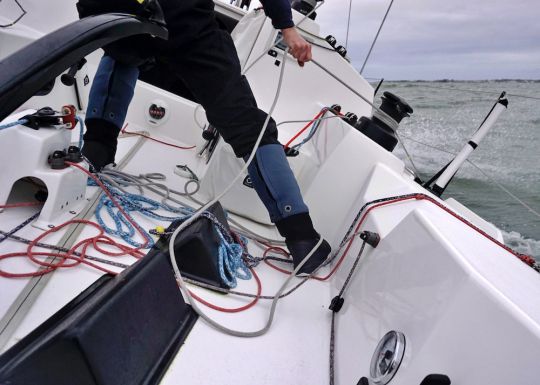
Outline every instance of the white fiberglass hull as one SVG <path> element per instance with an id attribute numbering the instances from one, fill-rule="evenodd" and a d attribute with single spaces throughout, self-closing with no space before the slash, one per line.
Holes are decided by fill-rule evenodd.
<path id="1" fill-rule="evenodd" d="M 378 199 L 425 193 L 430 199 L 410 199 L 371 209 L 359 229 L 377 232 L 382 240 L 375 250 L 367 245 L 345 296 L 344 308 L 336 315 L 335 374 L 337 384 L 356 384 L 362 376 L 370 378 L 370 363 L 379 340 L 390 330 L 402 332 L 406 339 L 404 359 L 390 384 L 419 384 L 429 374 L 445 374 L 455 384 L 537 384 L 536 373 L 521 368 L 534 368 L 540 349 L 540 284 L 537 273 L 485 235 L 501 242 L 501 232 L 455 201 L 443 202 L 416 184 L 403 162 L 340 119 L 328 119 L 311 142 L 291 162 L 317 227 L 336 250 L 363 206 Z M 199 320 L 162 379 L 162 384 L 327 384 L 331 313 L 327 308 L 347 278 L 362 242 L 356 239 L 335 275 L 325 282 L 312 280 L 279 302 L 274 324 L 264 337 L 240 339 L 223 334 Z M 288 59 L 283 90 L 273 118 L 279 121 L 311 119 L 322 107 L 337 103 L 360 116 L 371 116 L 371 108 L 350 89 L 373 101 L 373 88 L 343 59 L 330 50 L 314 47 L 314 56 L 335 78 L 310 63 L 301 69 Z M 6 351 L 103 274 L 91 268 L 62 269 L 41 278 L 11 279 L 0 277 L 0 349 Z M 118 157 L 127 159 L 122 169 L 133 174 L 162 172 L 172 188 L 182 189 L 185 180 L 173 173 L 176 164 L 187 164 L 202 180 L 201 200 L 217 195 L 240 167 L 228 147 L 220 143 L 208 163 L 193 150 L 181 150 L 133 137 L 120 138 Z M 137 88 L 128 116 L 129 131 L 146 131 L 156 138 L 179 145 L 200 145 L 201 126 L 206 116 L 196 104 L 141 82 Z M 221 202 L 242 225 L 268 238 L 279 238 L 274 228 L 265 223 L 264 212 L 255 195 L 239 185 Z M 268 21 L 251 14 L 236 34 L 240 59 L 247 66 L 271 47 L 275 35 Z M 268 109 L 273 98 L 280 67 L 267 54 L 246 73 L 261 107 Z M 36 37 L 54 28 L 34 18 L 42 2 L 32 2 L 28 17 L 14 30 L 0 31 L 0 38 L 11 46 L 0 51 L 4 55 Z M 270 302 L 261 300 L 255 307 L 241 314 L 227 314 L 204 308 L 211 317 L 233 329 L 250 331 L 261 328 L 267 318 Z M 32 98 L 24 108 L 76 103 L 71 89 L 59 85 L 49 96 Z M 263 294 L 272 295 L 287 277 L 262 263 L 257 269 L 263 283 Z M 8 231 L 36 210 L 30 208 L 0 213 L 0 230 Z M 193 288 L 196 293 L 221 306 L 236 307 L 247 303 L 244 299 Z M 146 111 L 157 100 L 166 104 L 171 115 L 163 125 L 150 124 Z M 36 266 L 22 259 L 1 262 L 1 267 L 15 271 L 36 270 Z M 66 22 L 75 18 L 74 8 L 59 1 L 46 6 L 64 16 Z M 290 123 L 280 126 L 280 139 L 285 143 L 303 124 Z M 26 246 L 10 240 L 0 243 L 0 253 L 26 250 Z M 43 231 L 28 226 L 16 234 L 33 240 Z M 99 55 L 95 54 L 84 71 L 92 78 Z M 239 291 L 255 292 L 254 281 L 240 282 Z M 451 213 L 465 218 L 487 234 L 480 233 Z M 140 218 L 142 227 L 156 227 L 156 221 Z M 249 251 L 259 256 L 264 250 L 251 242 Z M 92 229 L 84 229 L 73 241 L 92 235 Z M 61 242 L 62 233 L 46 238 L 51 243 Z M 84 104 L 90 85 L 81 84 Z M 129 256 L 117 260 L 128 265 L 136 261 Z M 86 197 L 91 200 L 98 188 L 88 188 Z M 315 22 L 304 27 L 317 33 Z M 75 210 L 84 215 L 84 203 Z M 330 265 L 320 275 L 331 272 Z"/>

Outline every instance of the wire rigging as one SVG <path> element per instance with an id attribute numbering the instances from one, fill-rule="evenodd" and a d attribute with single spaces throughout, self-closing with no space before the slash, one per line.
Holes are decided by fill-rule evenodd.
<path id="1" fill-rule="evenodd" d="M 367 63 L 369 59 L 375 45 L 378 39 L 380 33 L 383 27 L 387 17 L 393 4 L 394 0 L 391 0 L 386 12 L 381 23 L 374 39 L 364 62 L 360 70 L 360 74 L 362 74 Z"/>
<path id="2" fill-rule="evenodd" d="M 349 0 L 348 16 L 347 27 L 345 44 L 345 48 L 348 49 L 348 43 L 349 37 L 350 25 L 352 6 L 352 0 Z"/>
<path id="3" fill-rule="evenodd" d="M 417 177 L 421 177 L 419 176 L 421 175 L 413 160 L 412 156 L 411 156 L 397 131 L 395 131 L 395 134 L 405 153 L 408 159 L 411 164 Z"/>

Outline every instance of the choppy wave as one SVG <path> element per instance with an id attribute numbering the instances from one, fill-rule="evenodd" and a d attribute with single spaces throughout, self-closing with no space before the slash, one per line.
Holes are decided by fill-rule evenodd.
<path id="1" fill-rule="evenodd" d="M 535 99 L 509 96 L 509 106 L 501 115 L 496 124 L 470 158 L 483 172 L 466 163 L 450 184 L 444 197 L 454 197 L 480 216 L 505 231 L 505 239 L 510 246 L 523 253 L 531 255 L 540 260 L 540 219 L 498 187 L 492 180 L 496 181 L 536 211 L 540 213 L 540 153 L 538 149 L 540 142 L 540 103 Z M 414 109 L 413 115 L 402 122 L 399 129 L 405 144 L 423 178 L 429 178 L 453 157 L 434 148 L 455 153 L 459 151 L 479 126 L 500 93 L 505 90 L 511 95 L 528 95 L 540 97 L 540 81 L 523 80 L 462 81 L 445 80 L 437 82 L 384 82 L 381 91 L 393 92 L 407 100 Z M 404 151 L 399 147 L 393 153 L 409 164 Z"/>
<path id="2" fill-rule="evenodd" d="M 510 247 L 516 251 L 528 255 L 533 256 L 536 260 L 540 261 L 540 241 L 524 237 L 519 233 L 515 231 L 507 232 L 503 231 L 502 233 L 506 245 Z"/>

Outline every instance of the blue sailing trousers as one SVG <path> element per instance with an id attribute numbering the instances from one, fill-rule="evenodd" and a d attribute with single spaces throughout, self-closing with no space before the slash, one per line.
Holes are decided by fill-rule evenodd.
<path id="1" fill-rule="evenodd" d="M 124 124 L 129 105 L 133 97 L 135 85 L 139 75 L 139 71 L 137 67 L 120 63 L 106 54 L 101 60 L 92 85 L 86 115 L 86 120 L 95 119 L 100 119 L 108 121 L 120 129 Z"/>

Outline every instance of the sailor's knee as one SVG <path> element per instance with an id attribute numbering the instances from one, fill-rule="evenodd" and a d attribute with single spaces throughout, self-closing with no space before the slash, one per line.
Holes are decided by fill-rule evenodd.
<path id="1" fill-rule="evenodd" d="M 232 147 L 234 152 L 237 157 L 242 158 L 250 154 L 257 143 L 257 142 L 264 127 L 264 132 L 259 142 L 259 146 L 262 146 L 270 144 L 279 144 L 277 128 L 274 120 L 271 117 L 266 124 L 266 117 L 263 121 L 252 122 L 248 127 L 236 127 L 233 130 L 225 128 L 218 128 L 218 131 L 224 140 Z"/>

